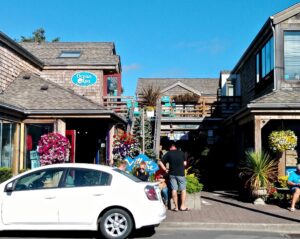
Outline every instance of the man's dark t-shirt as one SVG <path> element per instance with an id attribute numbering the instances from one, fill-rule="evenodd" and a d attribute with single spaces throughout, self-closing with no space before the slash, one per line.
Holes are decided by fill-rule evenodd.
<path id="1" fill-rule="evenodd" d="M 169 162 L 169 174 L 175 176 L 183 176 L 185 175 L 184 170 L 184 166 L 185 156 L 184 152 L 177 150 L 171 150 L 165 154 L 162 159 L 162 162 L 165 166 L 167 162 L 168 164 Z"/>

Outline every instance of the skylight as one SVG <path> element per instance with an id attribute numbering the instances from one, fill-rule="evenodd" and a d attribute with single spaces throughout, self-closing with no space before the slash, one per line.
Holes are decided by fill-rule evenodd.
<path id="1" fill-rule="evenodd" d="M 79 51 L 62 51 L 60 55 L 59 54 L 59 58 L 79 58 L 81 54 L 81 52 Z"/>

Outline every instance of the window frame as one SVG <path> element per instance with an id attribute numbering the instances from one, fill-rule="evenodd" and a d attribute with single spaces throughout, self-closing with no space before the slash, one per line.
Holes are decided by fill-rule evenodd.
<path id="1" fill-rule="evenodd" d="M 62 50 L 59 55 L 58 58 L 66 59 L 71 58 L 80 58 L 82 54 L 82 51 L 74 50 Z M 71 54 L 68 56 L 63 56 L 63 54 Z M 74 54 L 73 56 L 71 55 Z"/>
<path id="2" fill-rule="evenodd" d="M 33 172 L 31 172 L 20 177 L 11 182 L 10 182 L 7 184 L 13 183 L 13 190 L 14 192 L 27 191 L 40 190 L 51 189 L 55 189 L 60 188 L 64 178 L 65 178 L 66 168 L 60 167 L 62 168 L 53 168 L 43 169 L 37 170 Z M 62 173 L 61 175 L 58 183 L 57 186 L 51 187 L 32 188 L 16 189 L 17 183 L 21 180 L 27 177 L 33 176 L 34 174 L 38 174 L 44 171 L 62 171 Z M 36 179 L 36 180 L 40 179 L 42 176 Z"/>
<path id="3" fill-rule="evenodd" d="M 61 182 L 61 188 L 72 188 L 89 187 L 98 187 L 111 186 L 112 178 L 113 177 L 110 173 L 100 170 L 96 169 L 84 168 L 70 167 L 66 169 L 62 179 Z M 71 170 L 79 170 L 92 171 L 103 174 L 104 173 L 108 175 L 108 177 L 107 184 L 103 185 L 79 185 L 73 184 L 75 185 L 71 187 L 67 186 L 66 185 L 66 181 L 69 174 Z"/>
<path id="4" fill-rule="evenodd" d="M 270 84 L 274 78 L 274 48 L 274 36 L 272 35 L 265 39 L 267 39 L 258 49 L 255 55 L 255 79 L 256 91 L 260 91 L 261 89 L 265 88 L 265 86 Z M 267 72 L 268 67 L 271 69 Z M 267 63 L 269 63 L 269 64 L 267 68 Z M 267 52 L 269 53 L 267 56 Z M 269 50 L 266 49 L 269 48 Z"/>
<path id="5" fill-rule="evenodd" d="M 300 30 L 299 28 L 295 28 L 291 29 L 286 28 L 282 30 L 282 38 L 283 44 L 282 42 L 283 46 L 282 54 L 283 58 L 282 56 L 283 68 L 283 74 L 282 79 L 283 77 L 284 82 L 289 83 L 299 83 L 300 81 L 300 79 L 294 79 L 296 78 L 290 79 L 286 79 L 285 76 L 286 68 L 285 55 L 286 51 L 285 42 L 286 44 L 285 39 L 285 33 L 290 32 L 298 32 L 299 34 L 299 38 L 300 36 Z M 299 53 L 299 57 L 300 59 L 300 55 Z"/>

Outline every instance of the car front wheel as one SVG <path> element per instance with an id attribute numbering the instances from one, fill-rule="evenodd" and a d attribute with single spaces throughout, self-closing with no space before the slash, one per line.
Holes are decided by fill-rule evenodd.
<path id="1" fill-rule="evenodd" d="M 100 224 L 100 230 L 102 234 L 105 238 L 112 239 L 122 239 L 127 237 L 130 233 L 132 231 L 133 225 L 132 219 L 129 214 L 125 211 L 121 209 L 111 209 L 105 213 L 101 219 Z"/>

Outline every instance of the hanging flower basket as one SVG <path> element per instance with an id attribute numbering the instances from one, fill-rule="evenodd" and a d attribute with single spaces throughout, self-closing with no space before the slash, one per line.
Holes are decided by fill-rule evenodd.
<path id="1" fill-rule="evenodd" d="M 68 160 L 69 159 L 70 151 L 70 147 L 71 147 L 68 139 L 64 136 L 58 133 L 50 133 L 48 134 L 42 135 L 41 138 L 38 143 L 38 151 L 40 158 L 40 164 L 43 165 L 48 165 L 58 163 L 62 163 Z"/>
<path id="2" fill-rule="evenodd" d="M 135 155 L 135 153 L 140 151 L 140 148 L 138 143 L 134 136 L 129 133 L 124 133 L 121 135 L 114 135 L 113 152 L 113 158 L 115 161 L 119 161 L 124 159 L 126 157 L 132 157 L 132 159 Z"/>
<path id="3" fill-rule="evenodd" d="M 275 152 L 283 152 L 287 150 L 293 150 L 297 145 L 297 137 L 294 132 L 290 130 L 285 130 L 287 131 L 281 130 L 283 131 L 273 131 L 269 136 L 269 144 L 271 149 Z"/>

